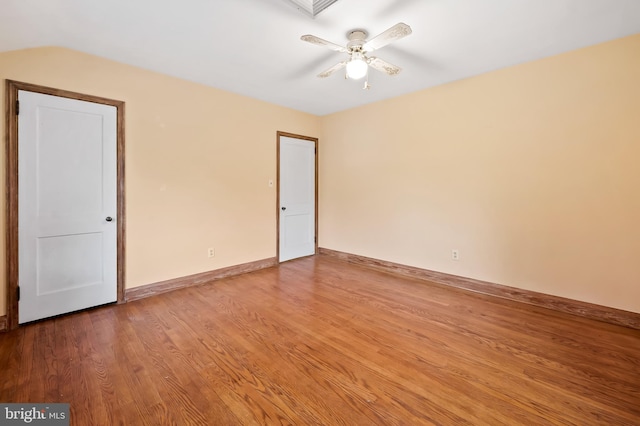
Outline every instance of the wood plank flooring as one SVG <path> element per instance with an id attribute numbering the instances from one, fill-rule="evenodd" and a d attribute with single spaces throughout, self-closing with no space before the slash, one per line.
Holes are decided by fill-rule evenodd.
<path id="1" fill-rule="evenodd" d="M 328 256 L 317 256 L 288 262 L 275 267 L 120 305 L 113 305 L 27 325 L 0 335 L 0 402 L 70 402 L 72 425 L 239 425 L 270 424 L 321 425 L 640 425 L 640 331 L 595 321 L 356 266 Z"/>

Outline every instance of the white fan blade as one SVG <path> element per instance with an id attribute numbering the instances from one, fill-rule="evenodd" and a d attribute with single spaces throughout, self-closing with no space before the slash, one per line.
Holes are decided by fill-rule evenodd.
<path id="1" fill-rule="evenodd" d="M 371 67 L 379 71 L 391 76 L 397 75 L 401 70 L 401 68 L 376 57 L 371 57 L 368 63 Z"/>
<path id="2" fill-rule="evenodd" d="M 347 52 L 348 50 L 344 47 L 328 41 L 312 35 L 301 35 L 301 40 L 317 45 L 326 47 L 332 50 L 340 52 Z"/>
<path id="3" fill-rule="evenodd" d="M 394 41 L 398 40 L 407 36 L 412 33 L 410 26 L 404 23 L 398 23 L 372 39 L 364 44 L 363 48 L 366 52 L 370 52 L 374 50 L 379 49 Z"/>
<path id="4" fill-rule="evenodd" d="M 321 78 L 325 78 L 330 76 L 336 72 L 337 71 L 345 67 L 348 61 L 344 61 L 339 63 L 320 73 L 317 77 Z"/>

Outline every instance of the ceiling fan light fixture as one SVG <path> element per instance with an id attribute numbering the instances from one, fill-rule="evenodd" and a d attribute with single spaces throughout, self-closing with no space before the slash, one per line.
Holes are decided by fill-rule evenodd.
<path id="1" fill-rule="evenodd" d="M 339 70 L 346 68 L 345 78 L 358 80 L 368 75 L 369 66 L 375 70 L 391 76 L 397 75 L 402 69 L 394 65 L 374 56 L 367 56 L 368 53 L 374 51 L 411 34 L 413 30 L 406 24 L 401 22 L 386 30 L 372 39 L 367 41 L 367 31 L 360 29 L 355 29 L 348 32 L 346 37 L 349 41 L 346 46 L 339 45 L 315 36 L 309 34 L 300 36 L 301 40 L 315 45 L 322 46 L 334 51 L 347 54 L 350 56 L 344 60 L 321 72 L 317 77 L 324 78 L 331 76 Z M 369 88 L 368 81 L 364 88 Z"/>
<path id="2" fill-rule="evenodd" d="M 356 80 L 363 78 L 367 74 L 368 66 L 362 55 L 358 56 L 354 55 L 351 60 L 347 63 L 346 68 L 346 73 L 348 78 Z"/>

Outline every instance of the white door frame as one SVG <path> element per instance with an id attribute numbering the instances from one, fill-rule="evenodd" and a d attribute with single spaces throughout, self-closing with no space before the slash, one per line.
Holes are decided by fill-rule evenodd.
<path id="1" fill-rule="evenodd" d="M 117 292 L 117 303 L 124 303 L 125 255 L 125 228 L 124 159 L 124 113 L 125 103 L 120 101 L 21 82 L 6 80 L 7 115 L 6 119 L 7 127 L 6 163 L 7 188 L 6 197 L 7 210 L 6 223 L 6 271 L 7 293 L 7 330 L 18 328 L 18 287 L 19 283 L 18 268 L 19 261 L 18 242 L 18 116 L 18 90 L 26 91 L 114 106 L 117 110 L 117 214 Z"/>
<path id="2" fill-rule="evenodd" d="M 314 222 L 315 226 L 314 233 L 314 253 L 318 254 L 318 157 L 318 138 L 311 137 L 278 131 L 277 134 L 277 145 L 276 149 L 277 153 L 277 169 L 276 173 L 277 177 L 277 182 L 276 217 L 276 221 L 277 225 L 276 230 L 276 241 L 277 245 L 276 250 L 276 258 L 279 264 L 280 262 L 280 186 L 280 141 L 281 137 L 286 137 L 310 141 L 314 143 L 316 155 L 315 156 L 315 182 L 314 195 L 315 203 Z"/>

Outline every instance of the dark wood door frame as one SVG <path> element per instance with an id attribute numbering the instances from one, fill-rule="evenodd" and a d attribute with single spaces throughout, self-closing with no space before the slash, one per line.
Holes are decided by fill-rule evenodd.
<path id="1" fill-rule="evenodd" d="M 277 134 L 277 145 L 276 149 L 277 153 L 277 164 L 276 207 L 276 220 L 277 224 L 276 231 L 276 258 L 278 263 L 280 263 L 280 137 L 287 137 L 305 140 L 313 142 L 315 146 L 315 185 L 314 190 L 315 194 L 314 207 L 315 211 L 314 224 L 314 242 L 315 246 L 314 251 L 316 255 L 318 252 L 318 165 L 319 163 L 318 138 L 311 137 L 278 131 Z"/>
<path id="2" fill-rule="evenodd" d="M 113 106 L 117 108 L 117 250 L 117 300 L 119 304 L 124 301 L 125 259 L 125 187 L 124 183 L 125 175 L 124 129 L 125 117 L 125 103 L 120 101 L 17 81 L 7 80 L 6 85 L 6 176 L 6 233 L 5 237 L 6 251 L 7 321 L 7 330 L 18 328 L 18 296 L 17 292 L 19 280 L 18 271 L 19 260 L 18 243 L 18 107 L 18 91 L 20 90 Z"/>

